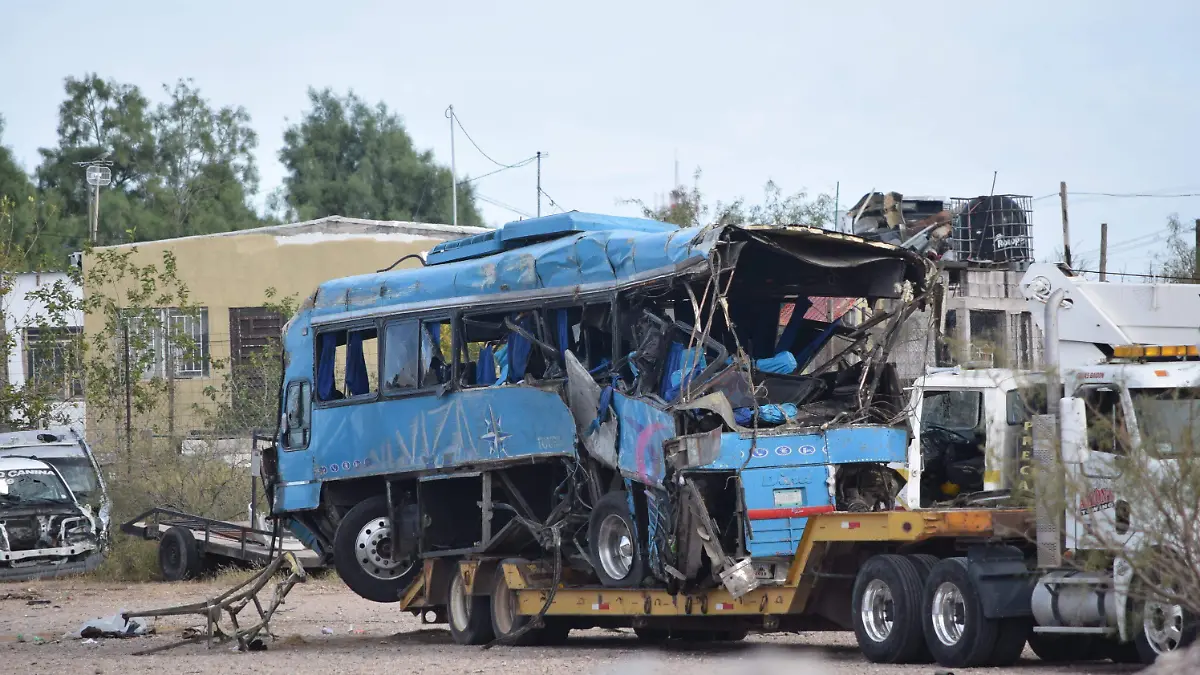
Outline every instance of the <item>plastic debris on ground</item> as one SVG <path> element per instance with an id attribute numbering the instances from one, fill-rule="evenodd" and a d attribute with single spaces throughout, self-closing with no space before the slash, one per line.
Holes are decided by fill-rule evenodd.
<path id="1" fill-rule="evenodd" d="M 120 638 L 126 638 L 146 635 L 153 632 L 153 626 L 147 619 L 138 617 L 127 620 L 123 617 L 124 610 L 112 616 L 92 619 L 86 622 L 74 636 L 80 638 L 97 638 L 101 637 Z"/>
<path id="2" fill-rule="evenodd" d="M 333 629 L 329 627 L 323 627 L 321 630 L 322 634 L 326 635 L 330 635 L 334 633 Z"/>

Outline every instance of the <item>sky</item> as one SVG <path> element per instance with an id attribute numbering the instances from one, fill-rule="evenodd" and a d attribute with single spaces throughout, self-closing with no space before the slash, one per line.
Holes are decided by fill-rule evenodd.
<path id="1" fill-rule="evenodd" d="M 1110 197 L 1083 193 L 1199 195 L 1200 43 L 1194 37 L 1200 3 L 1184 1 L 931 2 L 821 2 L 797 0 L 584 3 L 462 0 L 455 2 L 233 2 L 169 3 L 129 0 L 113 3 L 0 0 L 7 29 L 0 43 L 0 113 L 7 121 L 2 141 L 31 172 L 38 163 L 37 148 L 54 144 L 64 77 L 92 73 L 139 86 L 153 100 L 162 100 L 162 85 L 188 76 L 214 105 L 244 105 L 259 136 L 260 206 L 285 175 L 277 158 L 284 130 L 304 113 L 309 87 L 351 91 L 400 113 L 417 146 L 450 163 L 449 104 L 479 147 L 504 164 L 544 152 L 542 187 L 560 209 L 636 215 L 631 197 L 651 202 L 671 189 L 676 170 L 688 184 L 699 167 L 698 187 L 713 201 L 759 197 L 768 178 L 788 192 L 836 193 L 843 208 L 874 188 L 916 195 L 968 197 L 992 192 L 1034 195 L 1034 246 L 1039 258 L 1051 257 L 1063 244 L 1058 182 L 1068 182 L 1072 249 L 1095 265 L 1101 221 L 1110 224 L 1110 271 L 1145 272 L 1155 257 L 1169 214 L 1200 218 L 1200 197 Z M 533 164 L 479 180 L 480 205 L 487 222 L 500 224 L 537 211 L 536 172 Z M 458 133 L 454 156 L 459 175 L 478 175 L 496 168 Z M 558 211 L 545 200 L 542 213 Z"/>

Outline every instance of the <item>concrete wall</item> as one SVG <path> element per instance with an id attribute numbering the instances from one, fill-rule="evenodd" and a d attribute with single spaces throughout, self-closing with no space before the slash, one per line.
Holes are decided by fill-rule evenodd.
<path id="1" fill-rule="evenodd" d="M 50 323 L 49 315 L 43 302 L 31 296 L 32 292 L 52 286 L 60 282 L 66 285 L 70 294 L 77 299 L 82 296 L 82 289 L 71 281 L 68 275 L 62 272 L 31 272 L 14 275 L 12 280 L 13 286 L 3 300 L 3 313 L 6 332 L 13 337 L 13 347 L 8 356 L 8 381 L 18 387 L 25 385 L 26 375 L 25 331 L 29 328 L 36 328 L 42 322 Z M 66 417 L 67 426 L 73 426 L 82 432 L 85 418 L 85 403 L 80 399 L 65 397 L 61 403 L 55 407 L 54 415 Z M 82 313 L 75 311 L 64 317 L 67 326 L 77 328 L 83 325 Z"/>
<path id="2" fill-rule="evenodd" d="M 177 262 L 177 276 L 188 287 L 191 303 L 208 309 L 209 359 L 228 363 L 230 355 L 230 308 L 260 306 L 267 302 L 267 288 L 276 289 L 274 302 L 291 295 L 302 301 L 313 293 L 319 284 L 332 278 L 376 272 L 406 255 L 426 252 L 438 242 L 483 231 L 475 228 L 334 218 L 300 224 L 103 248 L 134 252 L 131 261 L 139 265 L 156 264 L 161 270 L 164 252 L 171 251 Z M 204 390 L 209 387 L 221 388 L 226 370 L 211 368 L 208 376 L 174 379 L 173 425 L 177 436 L 202 427 L 205 417 L 195 409 L 213 409 L 214 403 Z M 124 421 L 116 418 L 100 422 L 89 415 L 90 442 L 101 443 L 122 436 Z M 161 410 L 152 416 L 134 417 L 134 432 L 164 434 L 172 410 Z M 86 335 L 103 331 L 104 317 L 89 315 L 83 321 Z M 112 297 L 124 290 L 111 284 L 103 288 L 84 288 L 85 296 L 101 292 Z M 95 253 L 84 257 L 85 285 L 88 271 L 95 262 Z M 421 265 L 416 259 L 403 262 L 396 269 Z M 123 398 L 123 392 L 113 392 L 114 396 Z"/>

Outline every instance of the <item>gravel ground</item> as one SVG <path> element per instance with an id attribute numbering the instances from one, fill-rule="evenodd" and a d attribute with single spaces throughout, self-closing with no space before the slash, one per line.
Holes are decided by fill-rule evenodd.
<path id="1" fill-rule="evenodd" d="M 224 646 L 188 645 L 155 655 L 133 656 L 133 652 L 178 640 L 183 629 L 196 624 L 183 617 L 170 617 L 156 621 L 157 635 L 123 640 L 109 639 L 90 644 L 63 636 L 90 618 L 110 615 L 121 610 L 140 610 L 198 601 L 215 594 L 230 582 L 118 585 L 79 580 L 0 585 L 0 653 L 4 653 L 7 673 L 154 673 L 162 675 L 248 671 L 264 673 L 336 673 L 393 672 L 438 674 L 507 672 L 515 674 L 586 673 L 633 675 L 680 672 L 683 667 L 719 668 L 728 675 L 750 674 L 881 675 L 917 673 L 931 675 L 943 670 L 935 666 L 885 666 L 866 663 L 855 649 L 852 633 L 821 633 L 750 637 L 746 642 L 732 646 L 658 649 L 639 645 L 631 631 L 575 631 L 567 646 L 481 649 L 454 645 L 445 626 L 422 626 L 415 617 L 355 597 L 335 579 L 311 581 L 295 588 L 272 626 L 279 639 L 264 652 L 237 653 Z M 1036 675 L 1055 673 L 1090 674 L 1127 673 L 1135 669 L 1102 663 L 1067 666 L 1044 666 L 1029 651 L 1017 667 L 1002 669 L 955 670 L 955 675 L 967 672 L 1009 672 Z"/>

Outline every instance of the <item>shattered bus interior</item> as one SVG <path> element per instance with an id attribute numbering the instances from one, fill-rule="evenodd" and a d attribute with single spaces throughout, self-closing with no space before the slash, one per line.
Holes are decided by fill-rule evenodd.
<path id="1" fill-rule="evenodd" d="M 305 543 L 334 563 L 342 579 L 359 595 L 380 602 L 397 602 L 429 561 L 481 560 L 479 579 L 467 579 L 448 564 L 432 589 L 458 642 L 479 643 L 503 629 L 485 624 L 490 589 L 505 583 L 495 563 L 514 559 L 546 562 L 555 573 L 604 587 L 725 588 L 736 597 L 761 584 L 780 583 L 811 514 L 892 510 L 904 480 L 892 467 L 903 463 L 910 435 L 900 382 L 888 357 L 904 320 L 929 297 L 936 275 L 927 259 L 898 247 L 802 226 L 713 226 L 683 228 L 648 220 L 572 213 L 511 223 L 492 232 L 441 244 L 429 253 L 426 266 L 334 280 L 322 285 L 284 329 L 285 366 L 277 447 L 264 461 L 274 512 Z"/>

